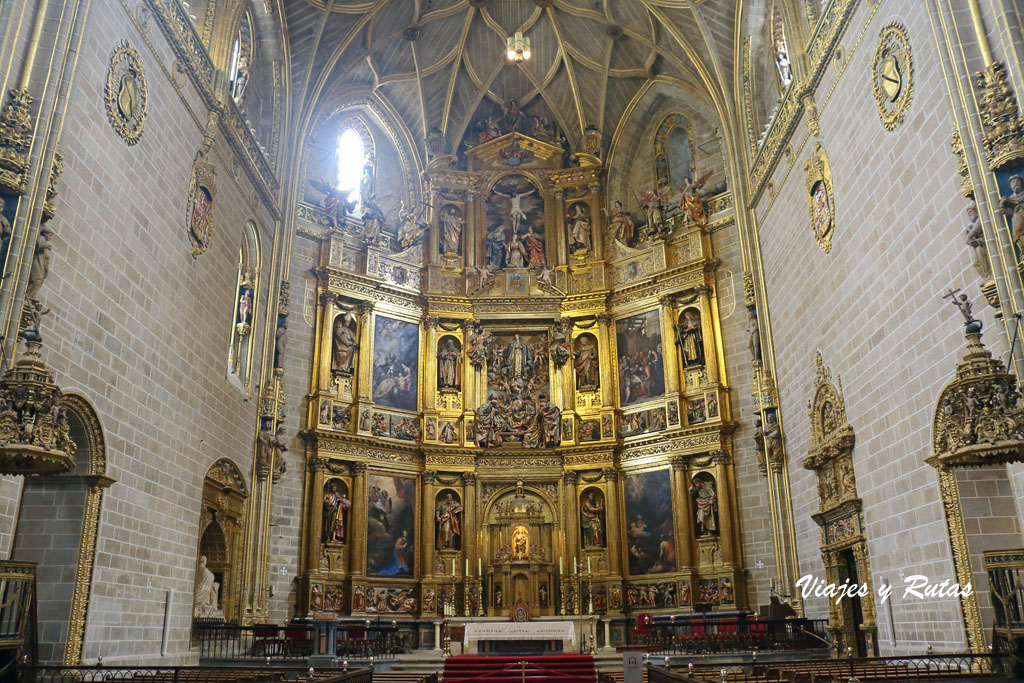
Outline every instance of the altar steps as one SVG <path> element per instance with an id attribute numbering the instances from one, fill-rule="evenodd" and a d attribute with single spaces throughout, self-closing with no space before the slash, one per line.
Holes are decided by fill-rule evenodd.
<path id="1" fill-rule="evenodd" d="M 524 680 L 534 683 L 596 683 L 597 675 L 593 657 L 589 655 L 554 655 L 484 656 L 463 655 L 447 658 L 444 663 L 443 683 L 463 683 L 471 681 L 482 683 L 520 683 Z"/>

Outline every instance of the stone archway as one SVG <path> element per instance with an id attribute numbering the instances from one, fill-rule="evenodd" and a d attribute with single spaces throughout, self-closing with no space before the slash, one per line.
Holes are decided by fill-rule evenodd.
<path id="1" fill-rule="evenodd" d="M 241 618 L 241 577 L 238 569 L 241 565 L 244 537 L 246 503 L 249 493 L 240 469 L 229 459 L 221 458 L 211 466 L 204 479 L 201 515 L 197 549 L 197 562 L 201 562 L 201 558 L 206 557 L 206 568 L 214 574 L 217 607 L 223 612 L 225 622 L 238 622 Z M 203 569 L 197 568 L 196 583 L 197 589 L 202 581 Z M 198 618 L 198 613 L 195 606 L 192 614 Z"/>

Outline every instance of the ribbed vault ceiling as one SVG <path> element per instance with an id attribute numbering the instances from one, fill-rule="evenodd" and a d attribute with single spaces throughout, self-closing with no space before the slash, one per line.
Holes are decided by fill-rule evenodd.
<path id="1" fill-rule="evenodd" d="M 284 0 L 294 98 L 307 114 L 321 103 L 338 101 L 344 93 L 367 88 L 402 118 L 412 135 L 419 137 L 438 127 L 454 142 L 459 140 L 483 101 L 497 104 L 515 98 L 526 110 L 551 116 L 575 143 L 587 125 L 595 125 L 610 137 L 635 95 L 653 79 L 676 79 L 693 91 L 727 99 L 732 91 L 736 0 L 386 0 Z M 504 49 L 506 37 L 519 30 L 531 39 L 533 58 L 520 65 L 508 64 Z"/>

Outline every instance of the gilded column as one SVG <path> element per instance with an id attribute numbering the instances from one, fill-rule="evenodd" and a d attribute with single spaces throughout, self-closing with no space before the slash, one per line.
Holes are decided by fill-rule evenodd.
<path id="1" fill-rule="evenodd" d="M 477 542 L 479 534 L 477 520 L 477 475 L 473 473 L 465 473 L 462 475 L 464 486 L 464 523 L 462 529 L 463 551 L 464 558 L 469 562 L 471 576 L 476 574 L 477 568 Z"/>
<path id="2" fill-rule="evenodd" d="M 549 248 L 548 258 L 553 260 L 548 261 L 551 263 L 569 263 L 568 255 L 567 238 L 565 224 L 565 191 L 560 189 L 554 192 L 554 215 L 556 220 L 555 231 L 557 238 L 554 240 L 548 240 L 549 244 L 553 243 L 555 246 L 555 254 L 551 254 Z M 551 216 L 550 212 L 546 215 Z"/>
<path id="3" fill-rule="evenodd" d="M 613 372 L 613 355 L 612 351 L 613 347 L 610 330 L 611 316 L 606 313 L 600 313 L 595 317 L 598 324 L 597 334 L 599 339 L 600 379 L 601 383 L 602 405 L 610 407 L 616 405 L 616 378 Z"/>
<path id="4" fill-rule="evenodd" d="M 436 316 L 428 316 L 424 319 L 426 354 L 424 365 L 424 406 L 428 409 L 436 409 L 437 381 L 437 328 L 438 320 Z"/>
<path id="5" fill-rule="evenodd" d="M 717 331 L 715 327 L 715 320 L 710 299 L 712 292 L 711 286 L 704 285 L 697 288 L 701 316 L 701 329 L 705 363 L 705 370 L 708 383 L 715 384 L 720 381 L 720 373 L 718 363 L 718 355 L 715 342 Z"/>
<path id="6" fill-rule="evenodd" d="M 683 391 L 683 382 L 679 374 L 680 362 L 680 352 L 678 345 L 674 302 L 671 297 L 663 297 L 659 300 L 662 332 L 662 340 L 674 340 L 676 350 L 672 355 L 673 359 L 670 363 L 666 353 L 664 363 L 666 387 L 666 397 Z"/>
<path id="7" fill-rule="evenodd" d="M 689 569 L 695 566 L 692 541 L 694 525 L 692 505 L 686 480 L 687 460 L 686 456 L 677 456 L 672 459 L 672 483 L 677 493 L 679 503 L 677 507 L 678 513 L 676 517 L 676 539 L 677 567 L 684 569 Z"/>
<path id="8" fill-rule="evenodd" d="M 731 466 L 731 457 L 725 451 L 719 451 L 713 454 L 713 461 L 716 467 L 716 473 L 720 528 L 719 539 L 724 564 L 728 567 L 734 567 L 738 564 L 735 552 L 735 542 L 736 530 L 733 513 L 733 507 Z"/>
<path id="9" fill-rule="evenodd" d="M 352 552 L 349 559 L 350 563 L 350 575 L 354 577 L 365 576 L 366 557 L 367 501 L 367 466 L 363 463 L 353 463 L 352 468 L 353 476 L 352 499 L 352 509 L 354 513 L 352 517 Z"/>
<path id="10" fill-rule="evenodd" d="M 421 567 L 421 575 L 426 579 L 433 578 L 435 550 L 435 512 L 434 508 L 435 488 L 434 484 L 436 472 L 427 470 L 421 473 L 421 497 L 422 507 L 421 516 L 422 520 L 421 525 L 422 553 L 423 563 Z"/>
<path id="11" fill-rule="evenodd" d="M 566 514 L 564 520 L 564 528 L 566 544 L 565 549 L 566 554 L 565 563 L 567 574 L 575 575 L 575 567 L 570 566 L 579 553 L 577 495 L 577 486 L 578 476 L 575 471 L 564 472 L 563 478 L 565 495 L 565 506 Z"/>
<path id="12" fill-rule="evenodd" d="M 600 184 L 595 184 L 589 188 L 591 195 L 589 203 L 591 214 L 591 228 L 592 256 L 593 260 L 598 261 L 604 259 L 604 238 L 605 232 L 602 214 L 603 203 Z M 598 224 L 603 228 L 598 230 Z"/>
<path id="13" fill-rule="evenodd" d="M 309 458 L 307 467 L 309 472 L 308 513 L 309 524 L 307 531 L 308 546 L 306 566 L 307 570 L 316 570 L 319 566 L 321 543 L 321 531 L 323 523 L 323 510 L 322 497 L 327 461 L 324 457 L 314 456 Z M 351 547 L 351 541 L 354 530 L 350 530 L 348 539 Z"/>
<path id="14" fill-rule="evenodd" d="M 609 567 L 609 573 L 611 578 L 621 578 L 622 572 L 623 549 L 620 540 L 626 526 L 621 519 L 619 507 L 619 488 L 618 484 L 619 474 L 615 468 L 605 468 L 603 472 L 606 483 L 606 502 L 607 520 L 605 533 L 608 545 Z"/>
<path id="15" fill-rule="evenodd" d="M 359 303 L 358 307 L 360 314 L 360 342 L 358 358 L 358 396 L 360 403 L 371 401 L 372 368 L 372 325 L 373 319 L 371 314 L 375 303 L 371 301 L 364 301 Z"/>
<path id="16" fill-rule="evenodd" d="M 316 361 L 318 365 L 318 383 L 317 388 L 322 391 L 328 389 L 331 385 L 331 369 L 333 342 L 333 326 L 338 300 L 335 294 L 328 292 L 323 292 L 320 297 L 321 306 L 323 313 L 323 318 L 321 322 L 321 333 L 320 338 L 323 342 L 324 347 L 321 351 L 319 357 Z"/>

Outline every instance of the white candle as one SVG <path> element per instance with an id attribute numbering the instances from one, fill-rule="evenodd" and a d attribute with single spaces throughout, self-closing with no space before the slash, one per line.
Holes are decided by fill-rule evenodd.
<path id="1" fill-rule="evenodd" d="M 465 560 L 465 576 L 469 577 L 469 561 L 467 557 Z"/>
<path id="2" fill-rule="evenodd" d="M 577 563 L 577 557 L 573 555 L 573 563 L 572 565 L 574 573 L 578 571 L 579 570 L 579 566 Z"/>
<path id="3" fill-rule="evenodd" d="M 452 560 L 452 576 L 455 576 L 456 572 L 456 561 L 454 557 Z"/>
<path id="4" fill-rule="evenodd" d="M 482 560 L 479 556 L 478 559 L 478 576 L 482 576 Z"/>
<path id="5" fill-rule="evenodd" d="M 564 574 L 563 558 L 561 555 L 559 558 L 559 572 L 560 574 Z"/>
<path id="6" fill-rule="evenodd" d="M 591 558 L 589 557 L 588 556 L 587 561 L 588 573 L 591 573 Z"/>

